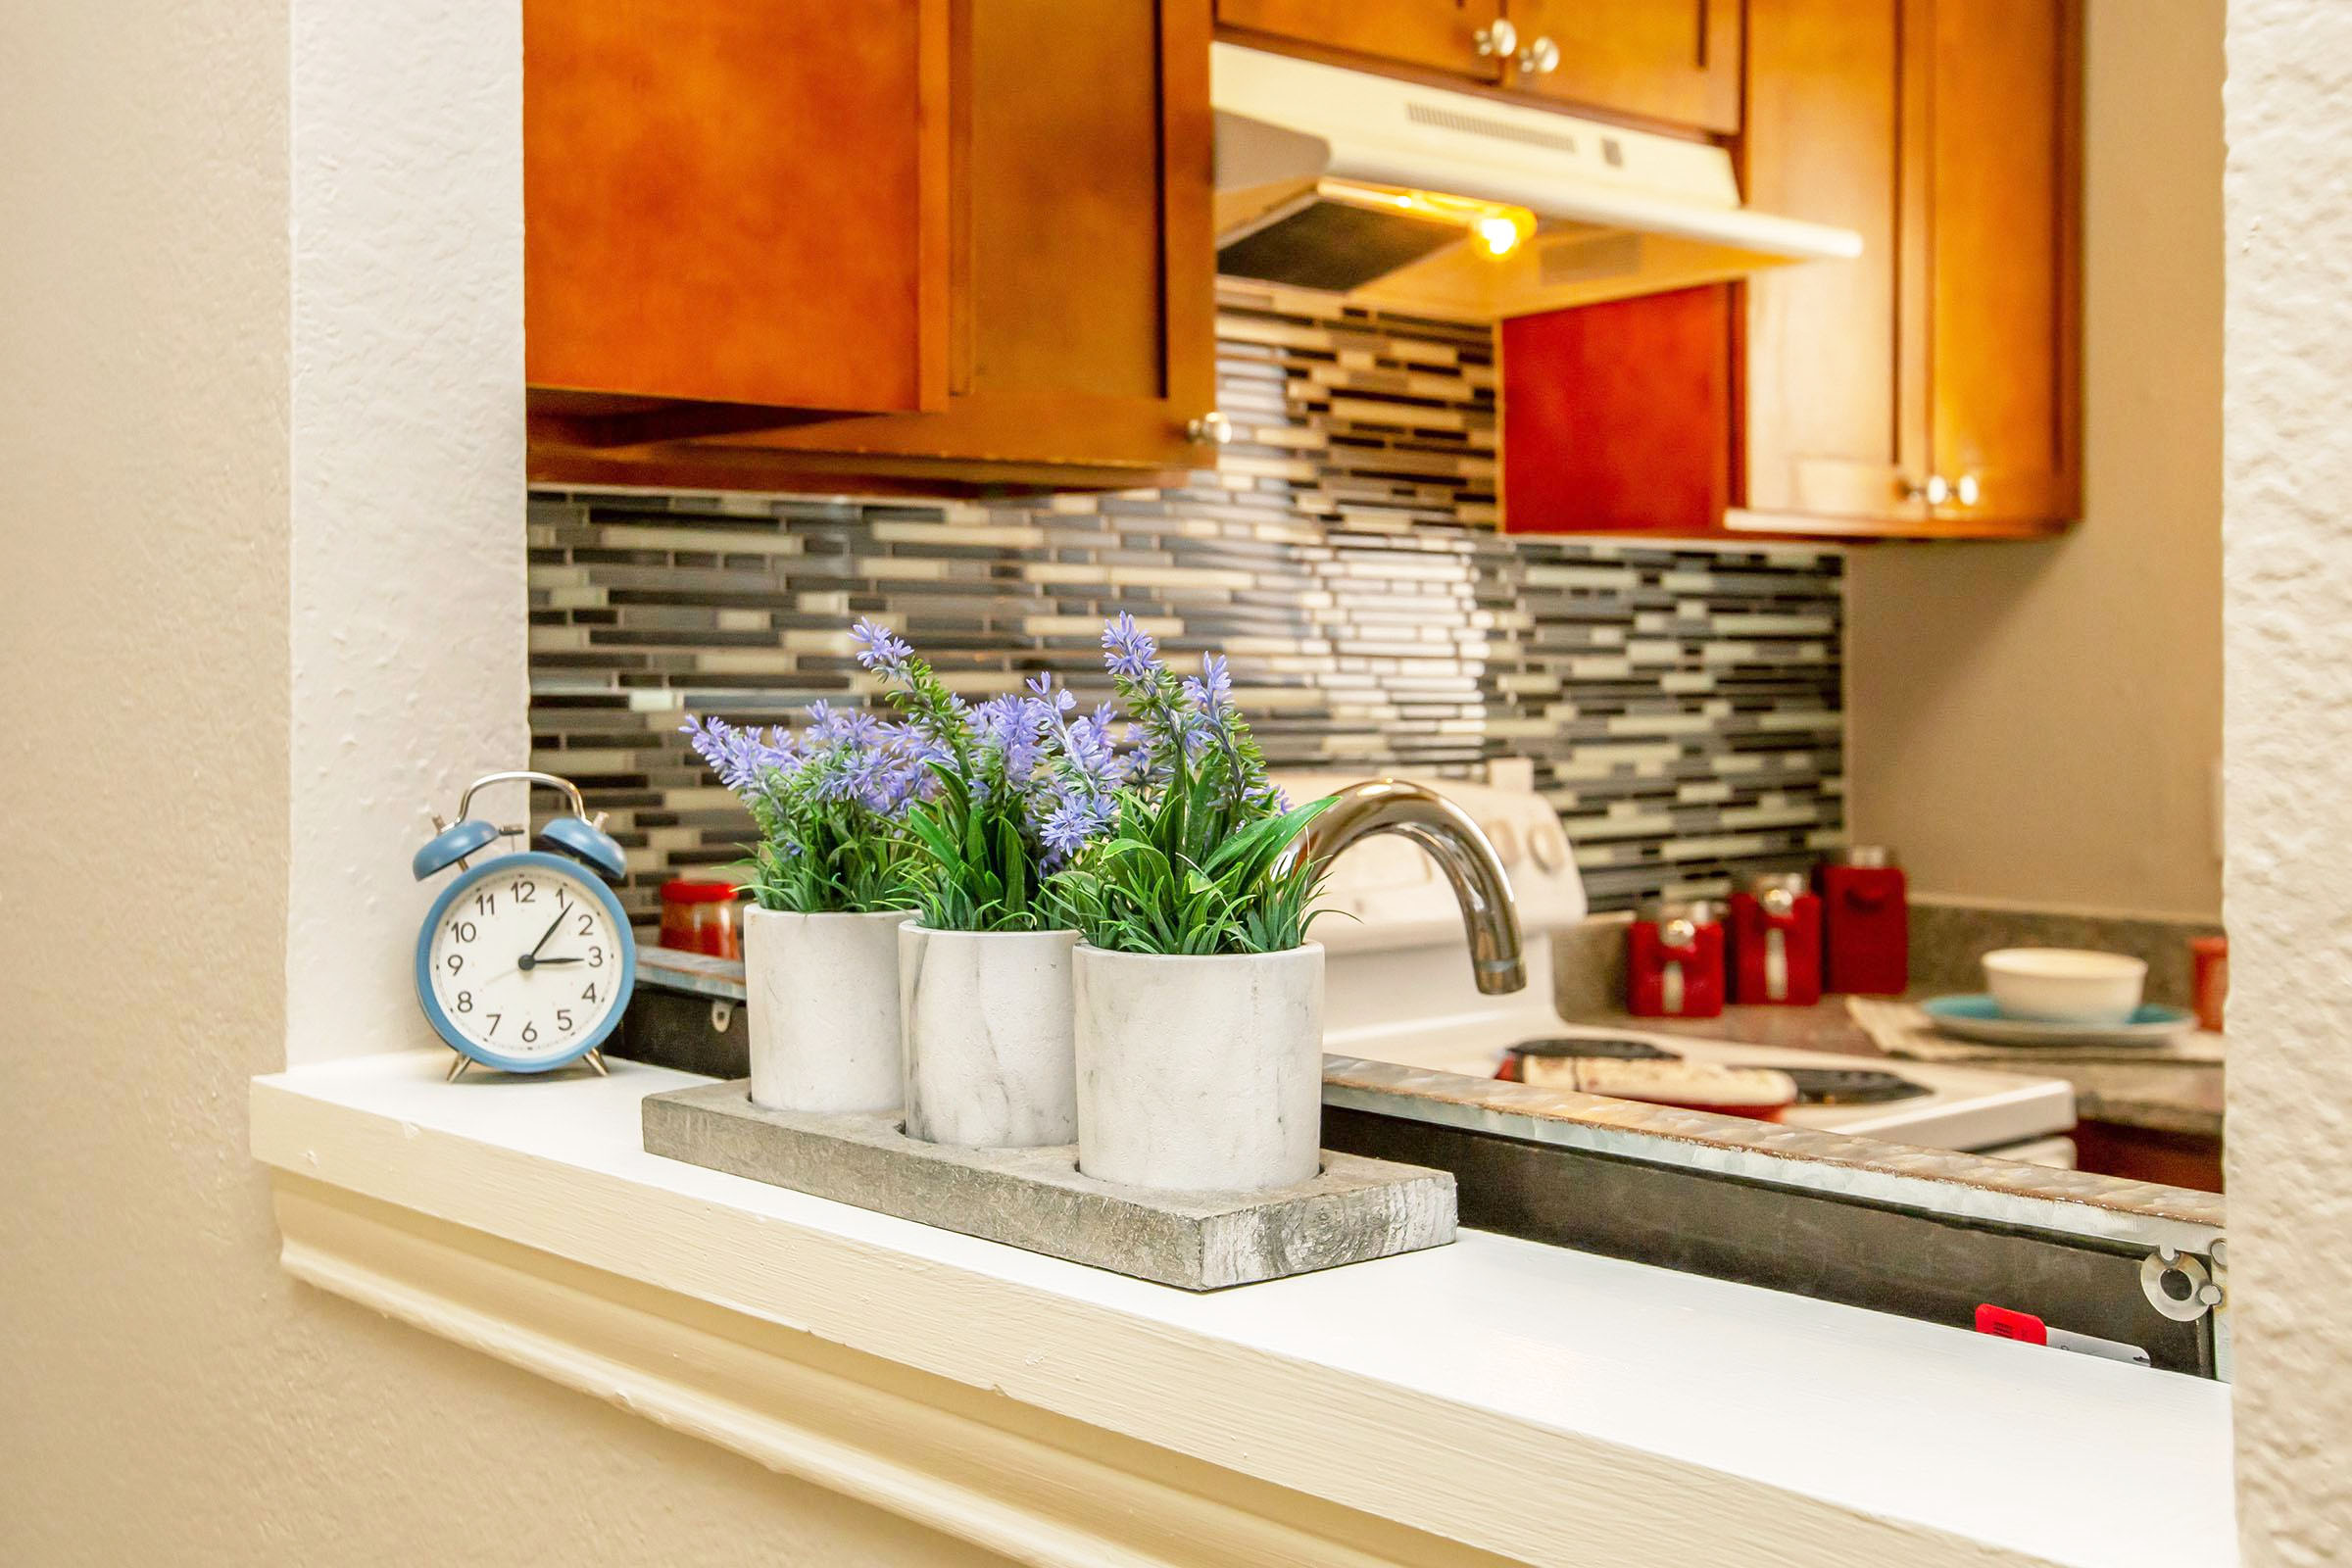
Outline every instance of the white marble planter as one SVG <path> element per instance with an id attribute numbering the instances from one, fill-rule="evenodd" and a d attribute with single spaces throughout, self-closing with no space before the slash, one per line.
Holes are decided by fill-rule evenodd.
<path id="1" fill-rule="evenodd" d="M 1071 1018 L 1071 954 L 1079 939 L 1075 930 L 1029 933 L 934 931 L 908 919 L 899 929 L 899 996 L 905 1047 L 904 1098 L 906 1135 L 929 1142 L 986 1149 L 1068 1144 L 1076 1138 L 1074 1045 Z"/>
<path id="2" fill-rule="evenodd" d="M 1319 1170 L 1324 953 L 1312 942 L 1279 954 L 1169 957 L 1078 947 L 1074 960 L 1079 1169 L 1101 1180 L 1161 1190 L 1256 1191 L 1307 1181 Z"/>
<path id="3" fill-rule="evenodd" d="M 807 914 L 751 907 L 745 910 L 744 944 L 750 1035 L 751 1100 L 772 1109 L 825 1113 L 892 1111 L 901 1104 L 901 1043 L 898 999 L 898 927 L 907 919 L 906 911 Z"/>

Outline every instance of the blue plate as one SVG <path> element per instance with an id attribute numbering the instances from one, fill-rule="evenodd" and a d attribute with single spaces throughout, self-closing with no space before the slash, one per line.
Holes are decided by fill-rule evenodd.
<path id="1" fill-rule="evenodd" d="M 2186 1009 L 2143 1003 L 2127 1021 L 2116 1024 L 2063 1023 L 2011 1017 L 2003 1014 L 1992 998 L 1984 993 L 1936 997 L 1919 1004 L 1936 1027 L 1943 1033 L 1982 1043 L 2024 1046 L 2151 1044 L 2170 1039 L 2194 1027 L 2194 1015 Z"/>

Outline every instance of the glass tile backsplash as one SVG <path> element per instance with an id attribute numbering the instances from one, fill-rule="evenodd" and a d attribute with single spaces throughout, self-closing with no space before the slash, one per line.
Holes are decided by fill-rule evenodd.
<path id="1" fill-rule="evenodd" d="M 865 696 L 846 629 L 861 613 L 901 628 L 960 691 L 985 697 L 1051 669 L 1091 699 L 1104 692 L 1096 638 L 1106 612 L 1131 610 L 1181 662 L 1214 647 L 1231 654 L 1238 695 L 1276 765 L 1461 776 L 1497 758 L 1524 758 L 1571 835 L 1595 908 L 1623 907 L 1659 891 L 1718 891 L 1742 870 L 1802 861 L 1841 840 L 1840 563 L 1835 552 L 1777 547 L 1720 551 L 1495 534 L 1495 367 L 1484 329 L 1374 317 L 1312 297 L 1230 292 L 1220 310 L 1220 404 L 1237 428 L 1217 466 L 1179 489 L 980 503 L 535 491 L 529 506 L 533 765 L 575 778 L 632 857 L 625 904 L 650 920 L 664 877 L 735 858 L 751 825 L 675 733 L 688 710 L 745 722 L 788 721 L 809 701 Z"/>

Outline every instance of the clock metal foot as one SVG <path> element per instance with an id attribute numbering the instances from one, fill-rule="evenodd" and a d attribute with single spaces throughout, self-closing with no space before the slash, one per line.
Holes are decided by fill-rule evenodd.
<path id="1" fill-rule="evenodd" d="M 600 1076 L 609 1076 L 609 1072 L 600 1048 L 587 1052 L 582 1059 Z"/>
<path id="2" fill-rule="evenodd" d="M 473 1062 L 465 1054 L 453 1052 L 454 1060 L 444 1082 L 453 1083 L 459 1079 Z"/>

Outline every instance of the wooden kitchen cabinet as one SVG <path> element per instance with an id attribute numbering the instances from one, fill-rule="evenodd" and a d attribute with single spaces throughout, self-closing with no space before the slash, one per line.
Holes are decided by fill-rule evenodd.
<path id="1" fill-rule="evenodd" d="M 1206 8 L 1200 0 L 1095 0 L 1080 27 L 1054 0 L 876 0 L 849 9 L 792 0 L 525 0 L 526 317 L 533 479 L 556 482 L 878 491 L 1140 485 L 1207 461 L 1191 425 L 1215 407 Z"/>
<path id="2" fill-rule="evenodd" d="M 667 0 L 533 0 L 524 7 L 526 376 L 541 406 L 610 413 L 684 400 L 812 410 L 909 411 L 944 399 L 948 145 L 943 108 L 949 0 L 878 0 L 843 13 L 819 6 Z"/>
<path id="3" fill-rule="evenodd" d="M 1725 329 L 1713 360 L 1689 325 L 1701 308 L 1678 294 L 1506 322 L 1502 328 L 1504 521 L 1511 530 L 1808 534 L 1860 537 L 2032 537 L 2064 528 L 2080 514 L 2080 0 L 1747 0 L 1744 197 L 1759 208 L 1860 231 L 1866 247 L 1857 261 L 1800 264 L 1711 289 Z M 1590 340 L 1674 360 L 1635 377 L 1597 377 L 1537 399 L 1512 390 L 1558 379 L 1547 356 L 1590 353 Z M 1556 470 L 1570 442 L 1582 447 L 1566 468 L 1647 474 L 1656 494 L 1642 507 L 1597 498 L 1632 494 L 1634 484 L 1586 479 L 1581 492 Z M 1703 435 L 1663 448 L 1646 434 L 1666 424 Z"/>
<path id="4" fill-rule="evenodd" d="M 1518 35 L 1511 85 L 1567 104 L 1720 133 L 1738 131 L 1741 121 L 1741 0 L 1506 0 L 1505 11 Z"/>
<path id="5" fill-rule="evenodd" d="M 1320 48 L 1492 82 L 1499 77 L 1504 58 L 1493 45 L 1503 0 L 1216 0 L 1216 20 L 1220 26 L 1316 46 Z"/>
<path id="6" fill-rule="evenodd" d="M 1740 126 L 1741 0 L 1216 0 L 1217 24 L 1238 42 L 1303 45 L 1308 52 L 1447 75 L 1541 100 L 1549 108 L 1579 108 L 1684 128 L 1729 133 Z"/>

